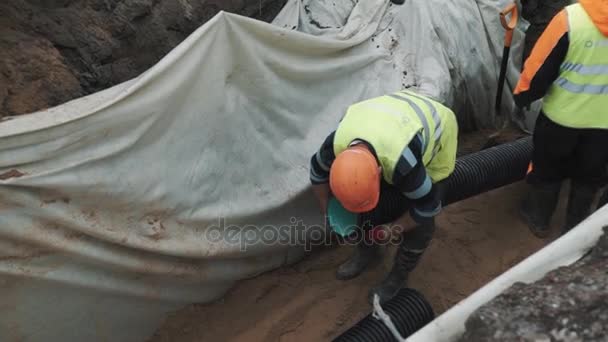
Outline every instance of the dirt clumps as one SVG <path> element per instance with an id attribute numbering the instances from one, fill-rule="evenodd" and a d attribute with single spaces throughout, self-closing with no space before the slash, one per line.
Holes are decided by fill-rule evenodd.
<path id="1" fill-rule="evenodd" d="M 189 35 L 221 10 L 231 12 L 270 22 L 285 4 L 286 0 L 131 0 L 127 1 L 111 0 L 30 0 L 26 1 L 8 0 L 0 3 L 0 117 L 29 113 L 59 104 L 112 86 L 137 76 L 152 66 Z"/>
<path id="2" fill-rule="evenodd" d="M 19 172 L 21 171 L 14 169 L 12 169 L 8 171 L 1 174 L 0 175 L 0 180 L 6 180 L 12 178 L 17 178 L 21 177 L 25 175 L 25 173 Z"/>

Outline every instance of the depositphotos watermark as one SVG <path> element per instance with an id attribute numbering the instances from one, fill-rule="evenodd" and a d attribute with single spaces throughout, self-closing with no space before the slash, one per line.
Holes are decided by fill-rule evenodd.
<path id="1" fill-rule="evenodd" d="M 206 240 L 212 243 L 232 245 L 237 245 L 242 251 L 246 251 L 249 247 L 262 245 L 271 246 L 281 245 L 286 246 L 304 246 L 305 250 L 309 251 L 318 246 L 329 245 L 346 245 L 369 244 L 384 245 L 399 244 L 402 238 L 401 234 L 389 232 L 380 228 L 375 228 L 370 224 L 350 227 L 354 232 L 347 237 L 343 237 L 333 232 L 329 226 L 325 225 L 305 224 L 303 220 L 292 217 L 289 224 L 283 225 L 246 225 L 231 224 L 224 218 L 219 218 L 217 223 L 204 228 L 203 234 Z"/>

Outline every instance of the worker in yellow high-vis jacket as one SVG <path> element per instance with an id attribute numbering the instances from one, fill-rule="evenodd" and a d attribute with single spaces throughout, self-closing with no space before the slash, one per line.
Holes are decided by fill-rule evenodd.
<path id="1" fill-rule="evenodd" d="M 437 184 L 449 176 L 454 170 L 456 157 L 458 128 L 456 119 L 452 111 L 433 99 L 406 90 L 360 102 L 349 107 L 336 130 L 329 135 L 318 151 L 312 156 L 310 176 L 314 191 L 325 215 L 330 197 L 334 196 L 345 209 L 358 215 L 359 230 L 385 225 L 390 229 L 404 230 L 391 272 L 381 284 L 370 292 L 370 301 L 376 293 L 382 303 L 393 297 L 406 282 L 409 273 L 413 270 L 431 240 L 435 227 L 435 216 L 441 211 L 441 196 Z M 352 257 L 339 267 L 336 275 L 338 279 L 346 280 L 358 276 L 376 255 L 378 245 L 364 239 L 359 242 Z"/>
<path id="2" fill-rule="evenodd" d="M 593 200 L 604 179 L 605 167 L 608 160 L 608 1 L 592 0 L 580 0 L 578 3 L 568 6 L 554 17 L 537 42 L 525 64 L 521 78 L 515 90 L 515 101 L 521 108 L 544 96 L 542 110 L 536 123 L 534 134 L 533 170 L 528 177 L 531 190 L 520 211 L 531 230 L 538 237 L 543 238 L 549 235 L 549 223 L 557 203 L 562 181 L 567 178 L 572 179 L 565 225 L 562 229 L 563 234 L 589 215 Z"/>

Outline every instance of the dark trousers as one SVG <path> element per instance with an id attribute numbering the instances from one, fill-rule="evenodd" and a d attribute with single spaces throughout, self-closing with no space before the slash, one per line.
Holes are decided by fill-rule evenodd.
<path id="1" fill-rule="evenodd" d="M 537 120 L 533 138 L 534 147 L 533 156 L 533 170 L 527 179 L 530 184 L 557 182 L 569 178 L 576 182 L 600 187 L 605 180 L 606 165 L 608 161 L 608 130 L 596 129 L 575 129 L 562 126 L 554 122 L 541 112 Z"/>
<path id="2" fill-rule="evenodd" d="M 374 210 L 359 215 L 358 222 L 363 231 L 367 231 L 379 225 L 390 223 L 404 215 L 411 208 L 411 201 L 397 188 L 382 180 L 379 202 Z M 409 256 L 408 262 L 400 261 L 409 264 L 413 268 L 423 251 L 427 247 L 434 234 L 435 228 L 434 219 L 427 224 L 415 226 L 412 230 L 402 234 L 400 240 L 400 247 L 403 251 L 416 250 L 415 256 Z M 441 196 L 443 188 L 442 182 L 436 185 Z"/>

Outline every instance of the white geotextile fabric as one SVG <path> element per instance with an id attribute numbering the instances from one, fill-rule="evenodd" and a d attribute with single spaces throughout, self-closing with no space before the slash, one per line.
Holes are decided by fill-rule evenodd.
<path id="1" fill-rule="evenodd" d="M 463 127 L 492 126 L 494 115 L 492 111 L 504 33 L 497 16 L 505 1 L 479 1 L 407 0 L 403 6 L 390 6 L 388 0 L 289 1 L 272 25 L 222 12 L 200 28 L 147 72 L 135 79 L 99 93 L 53 108 L 0 123 L 0 309 L 0 340 L 49 341 L 139 340 L 151 334 L 168 311 L 192 302 L 207 302 L 222 296 L 235 282 L 296 260 L 303 254 L 303 246 L 276 242 L 277 233 L 293 242 L 294 235 L 311 236 L 311 229 L 301 234 L 301 227 L 323 222 L 309 190 L 308 159 L 351 103 L 409 86 L 440 100 L 455 110 Z M 511 64 L 505 94 L 505 113 L 514 105 L 508 91 L 517 79 L 518 63 Z M 222 223 L 244 228 L 244 242 L 231 230 L 210 229 Z M 512 55 L 520 55 L 522 32 L 518 30 Z"/>

